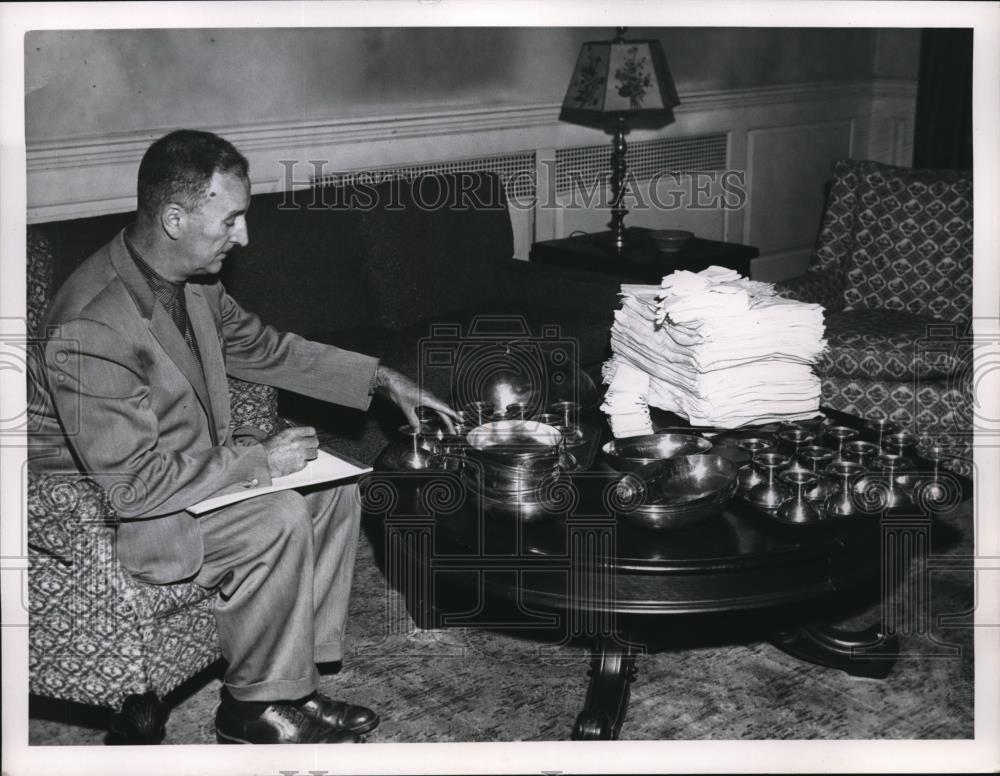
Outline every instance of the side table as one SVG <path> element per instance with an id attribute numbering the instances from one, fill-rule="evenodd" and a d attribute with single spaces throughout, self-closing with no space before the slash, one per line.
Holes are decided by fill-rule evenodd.
<path id="1" fill-rule="evenodd" d="M 640 227 L 629 227 L 626 238 L 631 242 L 621 255 L 616 255 L 608 246 L 609 232 L 583 234 L 560 239 L 534 243 L 530 253 L 530 261 L 538 263 L 610 274 L 638 282 L 658 283 L 663 276 L 679 269 L 699 271 L 713 265 L 730 268 L 749 278 L 751 260 L 760 254 L 756 247 L 693 237 L 677 252 L 660 252 L 650 236 L 652 230 Z"/>

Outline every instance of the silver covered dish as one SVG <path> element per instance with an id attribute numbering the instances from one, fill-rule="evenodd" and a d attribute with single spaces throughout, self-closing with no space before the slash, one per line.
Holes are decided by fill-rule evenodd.
<path id="1" fill-rule="evenodd" d="M 470 431 L 466 437 L 466 452 L 470 459 L 480 461 L 485 465 L 534 470 L 549 468 L 558 464 L 560 444 L 563 436 L 558 429 L 547 424 L 529 420 L 503 420 L 483 424 Z"/>

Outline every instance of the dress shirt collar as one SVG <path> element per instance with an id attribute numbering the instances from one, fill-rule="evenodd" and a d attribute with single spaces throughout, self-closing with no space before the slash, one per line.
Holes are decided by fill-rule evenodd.
<path id="1" fill-rule="evenodd" d="M 134 263 L 146 281 L 154 295 L 168 310 L 178 302 L 183 303 L 185 282 L 175 283 L 164 278 L 151 267 L 143 258 L 130 239 L 126 230 L 124 237 L 125 244 Z"/>

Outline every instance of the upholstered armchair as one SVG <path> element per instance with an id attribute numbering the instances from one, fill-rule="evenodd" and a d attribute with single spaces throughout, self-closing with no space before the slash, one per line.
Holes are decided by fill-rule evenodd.
<path id="1" fill-rule="evenodd" d="M 918 435 L 923 446 L 943 445 L 954 458 L 949 465 L 963 474 L 971 474 L 972 410 L 972 186 L 970 173 L 900 168 L 870 161 L 839 159 L 833 164 L 834 177 L 812 263 L 805 274 L 779 285 L 781 295 L 825 305 L 828 349 L 818 365 L 824 405 L 864 417 L 886 417 Z"/>
<path id="2" fill-rule="evenodd" d="M 36 474 L 29 460 L 27 494 L 29 569 L 29 690 L 35 696 L 110 708 L 114 736 L 131 742 L 157 742 L 162 736 L 167 713 L 163 700 L 167 694 L 220 657 L 213 611 L 214 593 L 190 583 L 154 586 L 133 579 L 117 561 L 114 534 L 117 517 L 100 486 L 94 479 Z M 27 324 L 29 336 L 37 336 L 39 321 L 52 292 L 52 250 L 42 228 L 31 227 L 27 238 Z M 255 427 L 264 432 L 273 431 L 278 418 L 276 390 L 231 379 L 230 392 L 234 427 Z"/>

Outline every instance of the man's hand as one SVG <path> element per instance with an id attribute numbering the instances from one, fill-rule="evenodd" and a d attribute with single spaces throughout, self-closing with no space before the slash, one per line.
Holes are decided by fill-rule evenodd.
<path id="1" fill-rule="evenodd" d="M 387 397 L 401 409 L 411 427 L 417 428 L 421 425 L 415 409 L 419 406 L 426 406 L 436 411 L 442 418 L 450 434 L 455 432 L 454 422 L 460 421 L 460 416 L 450 407 L 429 391 L 422 391 L 414 381 L 396 370 L 380 364 L 376 374 L 376 391 Z"/>
<path id="2" fill-rule="evenodd" d="M 302 426 L 287 429 L 272 436 L 262 443 L 266 451 L 268 464 L 272 478 L 283 476 L 303 469 L 308 461 L 316 458 L 318 453 L 318 439 L 314 428 Z"/>

